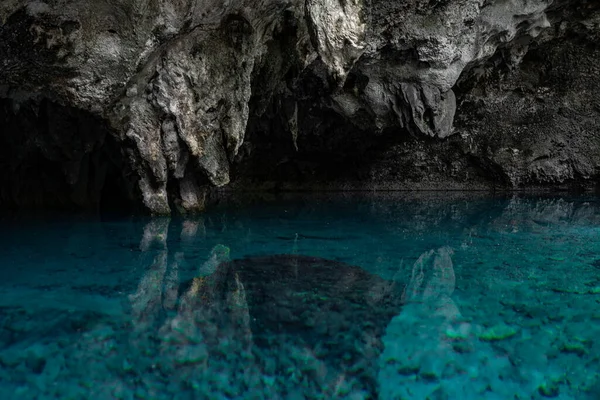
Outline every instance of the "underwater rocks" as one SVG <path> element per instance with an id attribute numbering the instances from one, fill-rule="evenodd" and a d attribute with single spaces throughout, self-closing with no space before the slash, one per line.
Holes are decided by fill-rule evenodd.
<path id="1" fill-rule="evenodd" d="M 184 399 L 233 397 L 256 398 L 312 398 L 322 396 L 333 398 L 364 398 L 377 396 L 377 362 L 382 349 L 381 337 L 390 319 L 399 312 L 401 295 L 396 284 L 354 266 L 322 258 L 294 255 L 280 255 L 229 260 L 225 246 L 216 246 L 207 264 L 218 263 L 211 273 L 179 283 L 176 275 L 178 261 L 167 262 L 161 244 L 164 238 L 157 237 L 149 250 L 151 262 L 134 293 L 127 297 L 131 307 L 125 315 L 111 317 L 101 314 L 53 312 L 28 311 L 27 330 L 9 337 L 0 334 L 0 391 L 6 398 L 31 399 L 45 396 L 76 397 L 94 392 L 91 398 L 169 398 L 173 396 Z M 23 309 L 5 310 L 0 322 L 4 332 L 12 332 L 23 319 Z M 82 323 L 76 327 L 68 322 L 72 319 L 81 319 Z M 44 336 L 45 332 L 55 333 L 59 340 Z M 156 233 L 156 225 L 147 229 Z"/>
<path id="2" fill-rule="evenodd" d="M 480 203 L 436 194 L 434 199 L 405 199 L 406 194 L 376 194 L 360 199 L 347 193 L 341 203 L 323 199 L 270 205 L 267 216 L 254 207 L 232 207 L 193 218 L 109 220 L 95 226 L 78 219 L 34 226 L 15 222 L 5 229 L 4 261 L 22 268 L 3 271 L 0 302 L 0 399 L 71 398 L 254 398 L 331 398 L 458 398 L 465 399 L 530 398 L 598 399 L 600 376 L 600 334 L 599 293 L 554 292 L 553 287 L 597 287 L 600 215 L 596 198 L 527 200 L 517 198 Z M 345 224 L 328 223 L 333 215 Z M 261 254 L 240 259 L 238 254 Z"/>
<path id="3" fill-rule="evenodd" d="M 381 349 L 381 337 L 388 323 L 400 308 L 400 290 L 395 282 L 385 280 L 362 269 L 339 262 L 320 258 L 295 255 L 277 255 L 265 257 L 252 257 L 221 263 L 211 275 L 195 278 L 183 286 L 180 307 L 189 311 L 195 321 L 202 321 L 202 325 L 209 323 L 213 328 L 201 329 L 203 341 L 219 346 L 215 335 L 227 334 L 231 342 L 244 343 L 245 352 L 260 365 L 265 365 L 267 375 L 278 376 L 277 371 L 295 371 L 299 380 L 303 375 L 302 388 L 310 393 L 334 393 L 337 385 L 344 381 L 345 391 L 375 393 L 377 360 Z M 285 382 L 277 379 L 271 385 L 284 391 Z M 213 346 L 208 346 L 208 353 L 214 355 Z"/>
<path id="4" fill-rule="evenodd" d="M 0 122 L 7 127 L 0 138 L 5 160 L 0 169 L 0 201 L 7 206 L 110 207 L 129 202 L 156 214 L 202 211 L 213 189 L 230 185 L 235 189 L 341 189 L 364 188 L 405 189 L 510 188 L 590 182 L 598 177 L 597 78 L 598 4 L 591 1 L 450 1 L 274 0 L 153 2 L 146 0 L 125 0 L 116 5 L 79 3 L 75 1 L 10 0 L 0 4 Z"/>
<path id="5" fill-rule="evenodd" d="M 415 263 L 405 291 L 403 307 L 387 326 L 383 341 L 384 347 L 380 357 L 378 381 L 380 398 L 450 398 L 473 399 L 558 397 L 563 398 L 594 398 L 598 361 L 589 355 L 598 348 L 593 340 L 600 327 L 591 317 L 594 306 L 590 299 L 571 295 L 570 299 L 575 305 L 556 296 L 543 281 L 519 281 L 494 296 L 490 291 L 499 290 L 499 282 L 489 288 L 482 284 L 482 276 L 469 278 L 470 283 L 455 292 L 455 266 L 448 247 L 423 253 Z M 466 269 L 459 266 L 456 275 L 465 278 L 466 271 L 475 267 L 470 264 Z M 563 276 L 561 269 L 551 272 L 546 272 L 545 276 Z M 541 307 L 543 312 L 533 315 L 526 308 Z M 479 269 L 481 274 L 491 273 L 492 267 Z M 594 276 L 590 271 L 582 272 L 580 278 Z M 592 368 L 595 372 L 585 373 L 586 368 Z M 561 314 L 561 319 L 553 318 L 555 314 Z"/>

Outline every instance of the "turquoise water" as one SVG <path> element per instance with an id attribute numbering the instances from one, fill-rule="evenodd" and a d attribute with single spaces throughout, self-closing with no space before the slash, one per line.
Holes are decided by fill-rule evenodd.
<path id="1" fill-rule="evenodd" d="M 600 201 L 597 197 L 494 198 L 436 194 L 417 196 L 356 194 L 344 196 L 310 196 L 226 202 L 205 215 L 187 219 L 55 217 L 4 217 L 0 222 L 0 399 L 600 399 Z"/>

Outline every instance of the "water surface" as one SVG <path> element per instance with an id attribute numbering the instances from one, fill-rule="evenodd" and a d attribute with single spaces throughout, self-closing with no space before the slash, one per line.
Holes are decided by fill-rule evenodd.
<path id="1" fill-rule="evenodd" d="M 342 196 L 310 196 L 227 203 L 195 218 L 96 218 L 59 216 L 40 218 L 4 217 L 0 222 L 0 399 L 303 399 L 600 399 L 600 202 L 596 197 L 476 198 L 464 194 L 415 196 L 358 194 Z"/>

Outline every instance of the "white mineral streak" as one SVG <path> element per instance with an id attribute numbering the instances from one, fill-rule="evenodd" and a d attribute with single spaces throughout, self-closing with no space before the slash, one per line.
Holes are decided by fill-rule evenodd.
<path id="1" fill-rule="evenodd" d="M 306 12 L 311 24 L 313 39 L 317 52 L 325 63 L 336 80 L 342 84 L 355 61 L 362 55 L 366 45 L 365 40 L 366 24 L 363 20 L 363 0 L 308 0 L 306 4 Z"/>

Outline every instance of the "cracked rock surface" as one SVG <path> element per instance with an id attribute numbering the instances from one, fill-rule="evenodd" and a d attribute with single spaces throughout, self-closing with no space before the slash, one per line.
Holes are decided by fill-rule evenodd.
<path id="1" fill-rule="evenodd" d="M 8 206 L 67 206 L 100 207 L 126 201 L 157 214 L 202 211 L 210 193 L 225 186 L 235 190 L 288 189 L 475 189 L 593 184 L 600 173 L 600 131 L 599 65 L 600 5 L 593 0 L 239 0 L 106 0 L 91 2 L 76 0 L 4 0 L 0 6 L 0 142 L 3 162 L 0 175 L 0 204 Z"/>

